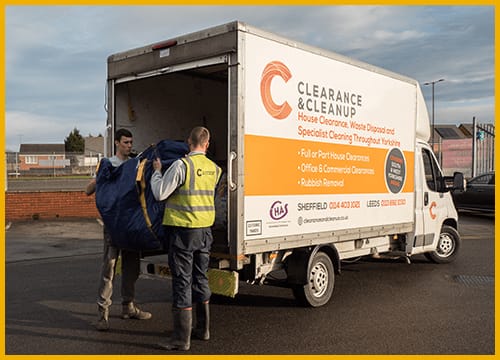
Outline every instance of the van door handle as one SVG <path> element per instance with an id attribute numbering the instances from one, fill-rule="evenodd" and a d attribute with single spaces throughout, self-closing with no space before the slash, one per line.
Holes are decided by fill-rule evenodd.
<path id="1" fill-rule="evenodd" d="M 429 194 L 430 193 L 426 192 L 424 194 L 424 206 L 427 206 L 429 203 Z"/>
<path id="2" fill-rule="evenodd" d="M 231 191 L 235 191 L 237 189 L 237 185 L 233 180 L 233 161 L 236 160 L 237 156 L 236 152 L 232 151 L 230 153 L 230 158 L 228 164 L 228 173 L 227 178 L 229 187 Z"/>

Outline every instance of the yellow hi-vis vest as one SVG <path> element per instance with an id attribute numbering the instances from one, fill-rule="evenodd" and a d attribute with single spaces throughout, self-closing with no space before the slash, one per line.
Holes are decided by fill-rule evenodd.
<path id="1" fill-rule="evenodd" d="M 166 200 L 163 224 L 172 226 L 192 228 L 199 228 L 212 226 L 215 220 L 215 206 L 214 202 L 215 190 L 221 174 L 221 169 L 203 154 L 195 154 L 181 159 L 186 166 L 186 178 L 184 183 L 170 196 Z"/>

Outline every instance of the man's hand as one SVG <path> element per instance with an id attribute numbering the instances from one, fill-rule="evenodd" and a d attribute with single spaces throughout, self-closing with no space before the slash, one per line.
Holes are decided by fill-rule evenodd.
<path id="1" fill-rule="evenodd" d="M 161 170 L 162 166 L 161 161 L 159 158 L 155 158 L 157 159 L 153 160 L 153 166 L 154 170 L 162 171 Z"/>

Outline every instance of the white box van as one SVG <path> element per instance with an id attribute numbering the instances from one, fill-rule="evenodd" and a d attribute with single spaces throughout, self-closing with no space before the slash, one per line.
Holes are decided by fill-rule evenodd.
<path id="1" fill-rule="evenodd" d="M 432 150 L 427 143 L 430 134 L 428 114 L 418 81 L 324 50 L 280 37 L 239 22 L 233 22 L 113 55 L 108 58 L 108 153 L 112 152 L 113 130 L 124 127 L 133 131 L 135 148 L 140 149 L 163 139 L 185 139 L 193 126 L 204 125 L 211 131 L 212 137 L 208 156 L 224 167 L 227 178 L 224 226 L 214 227 L 213 270 L 210 275 L 214 293 L 236 294 L 238 279 L 263 284 L 279 284 L 291 287 L 299 301 L 312 306 L 321 306 L 331 298 L 336 274 L 340 273 L 342 260 L 387 253 L 408 257 L 423 253 L 432 261 L 445 264 L 455 258 L 460 246 L 456 213 L 449 189 L 463 187 L 463 176 L 458 172 L 452 180 L 444 178 Z"/>

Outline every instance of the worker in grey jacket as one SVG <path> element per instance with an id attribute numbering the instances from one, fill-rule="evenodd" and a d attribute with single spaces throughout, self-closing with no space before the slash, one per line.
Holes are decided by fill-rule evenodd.
<path id="1" fill-rule="evenodd" d="M 112 303 L 113 282 L 115 271 L 116 262 L 120 253 L 122 258 L 122 280 L 121 284 L 122 306 L 122 318 L 127 319 L 133 319 L 146 320 L 152 317 L 151 313 L 140 310 L 134 303 L 135 293 L 135 284 L 139 276 L 140 268 L 140 255 L 138 251 L 121 250 L 112 245 L 110 236 L 104 226 L 104 244 L 103 259 L 100 273 L 97 304 L 98 304 L 98 321 L 96 325 L 97 330 L 101 331 L 105 331 L 109 329 L 109 308 Z M 128 160 L 132 147 L 132 134 L 127 129 L 118 129 L 115 134 L 115 138 L 116 154 L 108 159 L 114 167 L 118 167 L 124 162 Z M 94 178 L 88 183 L 85 194 L 90 195 L 94 193 L 96 189 L 96 179 Z"/>

